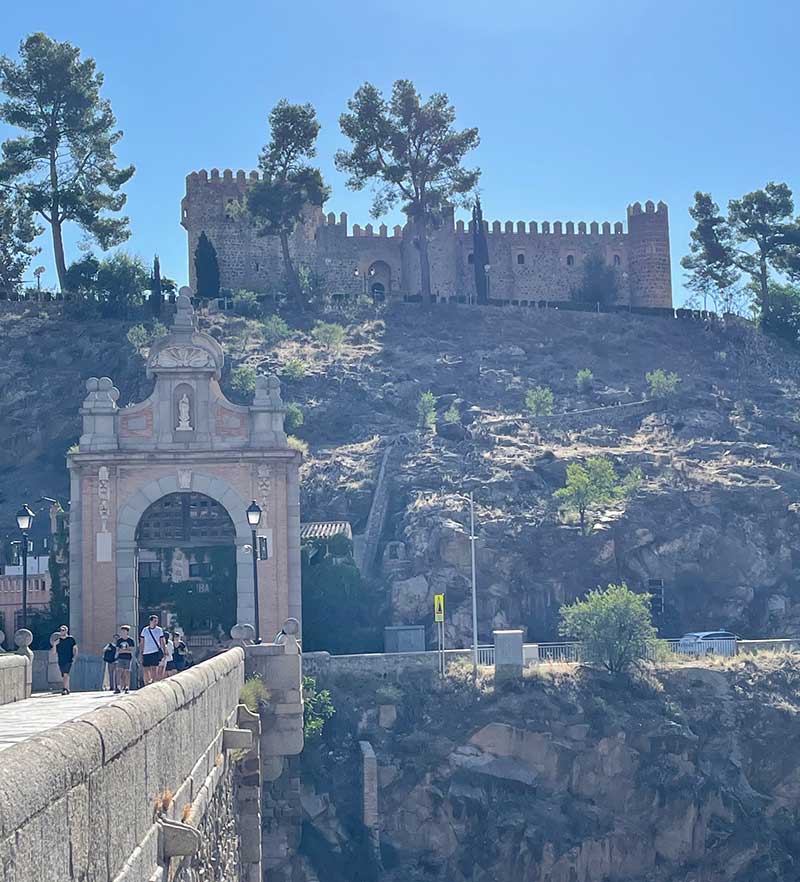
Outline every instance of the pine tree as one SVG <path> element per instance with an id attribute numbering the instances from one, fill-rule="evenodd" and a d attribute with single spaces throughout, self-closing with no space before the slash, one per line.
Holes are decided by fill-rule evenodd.
<path id="1" fill-rule="evenodd" d="M 220 286 L 219 268 L 216 251 L 213 245 L 206 235 L 205 231 L 201 231 L 194 257 L 196 280 L 196 293 L 198 297 L 205 299 L 211 299 L 219 296 Z"/>

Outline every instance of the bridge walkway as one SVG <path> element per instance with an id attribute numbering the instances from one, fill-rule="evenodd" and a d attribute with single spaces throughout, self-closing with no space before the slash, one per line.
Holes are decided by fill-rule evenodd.
<path id="1" fill-rule="evenodd" d="M 20 742 L 88 713 L 111 702 L 120 696 L 108 691 L 96 692 L 75 692 L 65 696 L 47 693 L 37 694 L 28 699 L 7 704 L 0 706 L 0 751 Z"/>

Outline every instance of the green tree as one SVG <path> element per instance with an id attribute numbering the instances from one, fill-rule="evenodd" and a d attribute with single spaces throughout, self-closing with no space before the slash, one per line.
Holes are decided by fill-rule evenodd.
<path id="1" fill-rule="evenodd" d="M 457 406 L 454 402 L 450 407 L 445 410 L 443 417 L 444 421 L 447 422 L 456 423 L 460 421 L 460 412 Z"/>
<path id="2" fill-rule="evenodd" d="M 585 599 L 562 607 L 560 611 L 561 619 L 559 631 L 562 636 L 581 643 L 581 658 L 584 662 L 604 669 L 613 674 L 626 673 L 653 656 L 658 646 L 657 632 L 652 623 L 650 596 L 633 592 L 623 583 L 618 585 L 610 584 L 606 589 L 590 591 Z"/>
<path id="3" fill-rule="evenodd" d="M 163 303 L 163 298 L 162 279 L 160 269 L 160 263 L 158 255 L 154 255 L 153 268 L 149 285 L 150 294 L 149 303 L 154 316 L 159 317 L 161 314 Z"/>
<path id="4" fill-rule="evenodd" d="M 288 325 L 282 317 L 273 314 L 264 320 L 261 327 L 265 343 L 270 346 L 273 346 L 290 336 L 290 330 Z"/>
<path id="5" fill-rule="evenodd" d="M 233 296 L 233 307 L 235 312 L 240 315 L 245 317 L 256 318 L 262 314 L 262 306 L 256 293 L 252 291 L 242 290 L 237 290 Z"/>
<path id="6" fill-rule="evenodd" d="M 552 390 L 547 387 L 536 387 L 527 391 L 525 398 L 525 407 L 532 416 L 547 416 L 552 415 L 554 407 L 554 398 Z"/>
<path id="7" fill-rule="evenodd" d="M 590 525 L 588 515 L 595 510 L 634 491 L 640 485 L 642 477 L 640 470 L 634 469 L 630 476 L 620 483 L 612 462 L 604 457 L 589 457 L 584 464 L 572 463 L 567 465 L 565 486 L 555 491 L 554 497 L 562 501 L 563 508 L 578 515 L 581 530 L 585 535 Z"/>
<path id="8" fill-rule="evenodd" d="M 70 292 L 87 295 L 96 295 L 97 277 L 100 267 L 100 261 L 91 253 L 86 255 L 78 261 L 73 262 L 68 269 L 65 278 L 65 290 Z"/>
<path id="9" fill-rule="evenodd" d="M 800 342 L 800 287 L 792 284 L 783 284 L 770 279 L 769 286 L 769 307 L 760 317 L 762 327 L 771 333 L 795 343 Z"/>
<path id="10" fill-rule="evenodd" d="M 329 690 L 319 690 L 314 677 L 304 676 L 302 683 L 304 722 L 304 739 L 311 741 L 321 736 L 326 722 L 335 715 L 335 710 Z"/>
<path id="11" fill-rule="evenodd" d="M 133 326 L 128 331 L 126 336 L 128 341 L 133 347 L 139 355 L 149 344 L 151 339 L 150 335 L 144 325 L 140 323 Z"/>
<path id="12" fill-rule="evenodd" d="M 216 250 L 204 231 L 201 231 L 195 251 L 194 256 L 197 296 L 204 299 L 211 299 L 219 297 L 220 291 L 220 274 Z"/>
<path id="13" fill-rule="evenodd" d="M 254 393 L 257 375 L 254 367 L 247 365 L 240 365 L 231 372 L 231 387 L 242 394 L 245 395 Z"/>
<path id="14" fill-rule="evenodd" d="M 584 259 L 582 277 L 580 283 L 572 289 L 571 296 L 573 301 L 594 306 L 598 304 L 602 307 L 609 306 L 615 302 L 618 290 L 618 280 L 617 273 L 613 267 L 609 265 L 600 253 L 591 253 Z"/>
<path id="15" fill-rule="evenodd" d="M 305 363 L 301 360 L 297 358 L 289 358 L 285 363 L 282 370 L 282 376 L 287 379 L 294 380 L 301 380 L 307 375 L 307 369 Z"/>
<path id="16" fill-rule="evenodd" d="M 99 299 L 106 305 L 105 309 L 109 314 L 124 318 L 128 315 L 131 307 L 140 306 L 144 301 L 144 293 L 150 282 L 149 274 L 141 259 L 125 252 L 118 252 L 100 262 L 95 283 Z"/>
<path id="17" fill-rule="evenodd" d="M 586 393 L 590 392 L 593 387 L 594 377 L 591 370 L 585 368 L 578 371 L 576 375 L 576 385 L 579 392 Z"/>
<path id="18" fill-rule="evenodd" d="M 23 277 L 32 259 L 40 250 L 32 243 L 42 230 L 35 222 L 32 212 L 22 196 L 0 186 L 0 292 L 16 292 L 22 284 Z"/>
<path id="19" fill-rule="evenodd" d="M 312 338 L 329 352 L 334 353 L 338 353 L 342 348 L 345 338 L 345 330 L 342 325 L 335 323 L 328 323 L 321 321 L 317 321 L 311 333 Z"/>
<path id="20" fill-rule="evenodd" d="M 445 93 L 434 93 L 423 103 L 413 83 L 407 79 L 394 82 L 391 99 L 387 102 L 375 85 L 365 82 L 348 102 L 348 112 L 340 117 L 341 130 L 352 142 L 352 149 L 338 151 L 335 158 L 337 168 L 349 174 L 347 185 L 350 189 L 361 190 L 370 182 L 374 184 L 373 216 L 378 218 L 399 202 L 415 230 L 415 244 L 419 251 L 422 296 L 427 303 L 431 298 L 431 289 L 428 239 L 430 230 L 440 223 L 442 213 L 457 198 L 474 190 L 481 172 L 462 167 L 465 155 L 479 145 L 478 129 L 471 128 L 458 131 L 454 128 L 455 110 Z"/>
<path id="21" fill-rule="evenodd" d="M 710 289 L 730 291 L 740 284 L 742 276 L 751 283 L 761 314 L 768 314 L 770 309 L 769 288 L 771 273 L 787 273 L 793 278 L 800 278 L 800 219 L 793 217 L 794 207 L 792 192 L 785 183 L 770 182 L 761 190 L 757 190 L 729 202 L 727 216 L 723 216 L 709 193 L 697 192 L 690 214 L 696 225 L 691 233 L 690 254 L 682 258 L 682 265 L 688 272 L 687 285 L 702 294 Z"/>
<path id="22" fill-rule="evenodd" d="M 431 391 L 424 391 L 420 396 L 417 405 L 417 412 L 419 420 L 419 424 L 422 428 L 433 429 L 435 425 L 436 417 L 435 397 Z"/>
<path id="23" fill-rule="evenodd" d="M 651 398 L 665 400 L 673 397 L 677 392 L 678 387 L 680 383 L 680 379 L 677 373 L 673 372 L 668 373 L 659 368 L 651 372 L 646 373 L 645 378 L 649 387 L 649 393 Z"/>
<path id="24" fill-rule="evenodd" d="M 283 99 L 269 113 L 270 140 L 263 149 L 259 162 L 264 178 L 253 185 L 248 193 L 247 208 L 256 225 L 258 234 L 264 236 L 277 236 L 280 242 L 286 279 L 290 296 L 301 308 L 304 303 L 304 290 L 290 253 L 289 238 L 302 218 L 307 205 L 322 206 L 330 194 L 319 169 L 309 166 L 307 161 L 316 155 L 315 143 L 320 129 L 312 104 L 294 105 Z"/>
<path id="25" fill-rule="evenodd" d="M 80 50 L 67 42 L 56 42 L 43 33 L 34 33 L 21 42 L 19 63 L 7 57 L 0 58 L 0 89 L 8 99 L 0 105 L 0 119 L 25 133 L 3 142 L 0 166 L 0 186 L 23 195 L 31 209 L 43 218 L 51 227 L 57 275 L 62 290 L 66 289 L 66 266 L 63 241 L 63 224 L 73 222 L 95 239 L 103 250 L 126 240 L 130 235 L 127 217 L 110 217 L 123 209 L 127 197 L 120 190 L 134 173 L 134 165 L 118 169 L 114 149 L 121 138 L 109 101 L 99 95 L 104 80 L 91 58 L 80 60 Z"/>
<path id="26" fill-rule="evenodd" d="M 286 411 L 284 419 L 284 427 L 287 432 L 293 433 L 303 425 L 304 421 L 304 414 L 302 409 L 297 402 L 288 402 L 286 405 Z"/>

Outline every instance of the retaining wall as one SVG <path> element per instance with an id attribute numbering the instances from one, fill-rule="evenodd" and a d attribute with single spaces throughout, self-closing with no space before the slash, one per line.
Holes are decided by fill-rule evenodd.
<path id="1" fill-rule="evenodd" d="M 395 678 L 415 673 L 427 676 L 438 673 L 438 653 L 434 651 L 425 652 L 391 653 L 379 653 L 333 656 L 326 652 L 318 652 L 304 653 L 302 657 L 303 675 L 323 678 L 345 675 L 375 675 L 387 678 Z M 447 664 L 461 658 L 470 659 L 472 650 L 466 649 L 445 650 Z"/>
<path id="2" fill-rule="evenodd" d="M 29 669 L 30 663 L 25 656 L 11 653 L 1 653 L 0 658 L 0 705 L 22 700 L 29 697 L 29 688 L 30 680 Z"/>
<path id="3" fill-rule="evenodd" d="M 181 821 L 186 806 L 188 816 L 209 798 L 209 782 L 222 787 L 232 772 L 231 760 L 222 747 L 223 728 L 236 726 L 238 701 L 245 670 L 243 649 L 237 647 L 175 676 L 124 697 L 78 719 L 8 748 L 0 756 L 0 880 L 34 879 L 49 882 L 76 880 L 98 882 L 138 882 L 164 878 L 164 818 Z M 156 812 L 168 790 L 171 794 L 166 811 Z"/>

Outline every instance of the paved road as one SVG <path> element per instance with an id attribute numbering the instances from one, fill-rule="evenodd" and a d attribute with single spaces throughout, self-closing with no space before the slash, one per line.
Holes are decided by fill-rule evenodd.
<path id="1" fill-rule="evenodd" d="M 117 697 L 112 692 L 75 692 L 67 696 L 55 694 L 38 694 L 29 699 L 0 706 L 0 752 L 16 743 L 32 736 L 40 734 L 63 723 L 84 715 L 95 709 L 111 702 Z"/>

